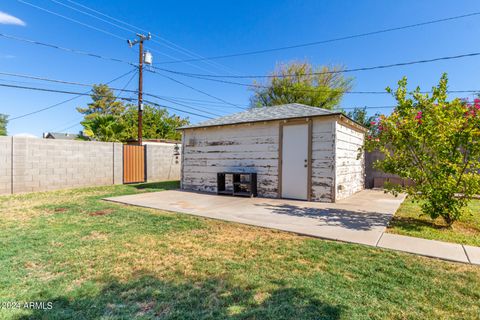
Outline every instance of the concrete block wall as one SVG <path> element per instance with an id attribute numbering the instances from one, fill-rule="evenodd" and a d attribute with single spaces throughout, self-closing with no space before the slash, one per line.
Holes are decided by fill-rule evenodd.
<path id="1" fill-rule="evenodd" d="M 12 137 L 0 137 L 0 194 L 7 194 L 11 193 L 12 183 L 12 166 L 11 162 L 12 156 Z"/>
<path id="2" fill-rule="evenodd" d="M 122 184 L 123 182 L 123 145 L 120 143 L 113 143 L 113 158 L 114 163 L 113 168 L 114 168 L 113 173 L 113 183 L 116 184 Z"/>
<path id="3" fill-rule="evenodd" d="M 147 181 L 157 181 L 180 180 L 181 162 L 181 157 L 179 154 L 178 160 L 174 154 L 175 144 L 169 143 L 156 143 L 152 144 L 146 143 Z M 181 150 L 181 146 L 179 143 L 179 153 Z"/>
<path id="4" fill-rule="evenodd" d="M 118 143 L 90 142 L 62 140 L 39 139 L 22 137 L 1 137 L 0 142 L 0 194 L 20 193 L 89 186 L 96 186 L 118 184 L 122 184 L 122 144 Z"/>

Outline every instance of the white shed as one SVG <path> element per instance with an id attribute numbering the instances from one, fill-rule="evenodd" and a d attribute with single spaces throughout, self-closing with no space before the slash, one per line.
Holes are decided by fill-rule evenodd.
<path id="1" fill-rule="evenodd" d="M 331 202 L 348 197 L 364 188 L 364 162 L 363 155 L 359 157 L 359 149 L 363 144 L 366 129 L 343 114 L 300 104 L 288 104 L 272 107 L 258 108 L 210 120 L 197 124 L 183 127 L 182 149 L 181 188 L 185 190 L 217 192 L 217 172 L 257 172 L 258 195 L 262 197 L 282 198 L 326 202 Z"/>

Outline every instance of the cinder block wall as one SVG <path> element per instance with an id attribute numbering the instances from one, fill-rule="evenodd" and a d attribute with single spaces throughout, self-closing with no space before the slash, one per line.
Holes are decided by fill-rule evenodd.
<path id="1" fill-rule="evenodd" d="M 113 156 L 114 160 L 113 181 L 114 184 L 122 184 L 123 182 L 123 144 L 119 143 L 114 143 L 113 146 Z"/>
<path id="2" fill-rule="evenodd" d="M 11 186 L 12 172 L 11 160 L 12 156 L 12 137 L 0 137 L 0 194 L 7 194 L 11 193 L 12 184 Z"/>
<path id="3" fill-rule="evenodd" d="M 0 194 L 19 193 L 60 189 L 87 186 L 96 186 L 118 184 L 122 184 L 122 144 L 116 143 L 91 142 L 60 140 L 40 139 L 21 137 L 0 137 L 0 144 Z"/>
<path id="4" fill-rule="evenodd" d="M 174 150 L 175 144 L 169 143 L 160 143 L 150 144 L 146 143 L 147 181 L 155 181 L 180 180 L 181 162 L 181 156 L 179 155 L 177 160 L 174 154 Z M 179 153 L 181 150 L 181 146 L 179 143 Z"/>

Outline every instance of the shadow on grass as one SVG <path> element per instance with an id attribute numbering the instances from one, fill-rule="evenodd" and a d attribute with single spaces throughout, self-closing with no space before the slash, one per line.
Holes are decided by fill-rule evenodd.
<path id="1" fill-rule="evenodd" d="M 390 223 L 389 228 L 400 228 L 404 230 L 411 231 L 421 231 L 427 228 L 431 229 L 440 230 L 448 230 L 452 228 L 446 225 L 442 225 L 438 224 L 434 221 L 430 221 L 422 219 L 407 217 L 395 216 Z"/>
<path id="2" fill-rule="evenodd" d="M 129 185 L 137 189 L 141 190 L 148 189 L 161 191 L 163 190 L 167 190 L 178 189 L 180 186 L 179 181 L 175 180 L 175 181 L 154 182 L 147 183 L 135 184 Z"/>
<path id="3" fill-rule="evenodd" d="M 324 303 L 314 298 L 314 294 L 306 289 L 288 288 L 281 288 L 273 291 L 268 294 L 255 292 L 252 288 L 247 289 L 232 286 L 225 280 L 215 278 L 200 282 L 176 283 L 164 282 L 152 276 L 143 276 L 127 283 L 110 282 L 96 295 L 84 294 L 77 298 L 73 292 L 72 297 L 62 296 L 53 299 L 53 308 L 49 310 L 32 310 L 31 314 L 18 317 L 17 319 L 97 319 L 101 318 L 116 319 L 130 319 L 134 318 L 151 319 L 282 319 L 340 319 L 341 307 Z M 77 292 L 86 292 L 80 288 Z"/>

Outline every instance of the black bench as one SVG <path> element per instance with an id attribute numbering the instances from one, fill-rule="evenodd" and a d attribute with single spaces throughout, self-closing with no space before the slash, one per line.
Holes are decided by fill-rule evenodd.
<path id="1" fill-rule="evenodd" d="M 240 196 L 257 197 L 257 173 L 229 172 L 218 172 L 217 175 L 217 194 Z M 232 175 L 232 180 L 233 186 L 232 190 L 227 190 L 226 185 L 226 175 Z"/>

